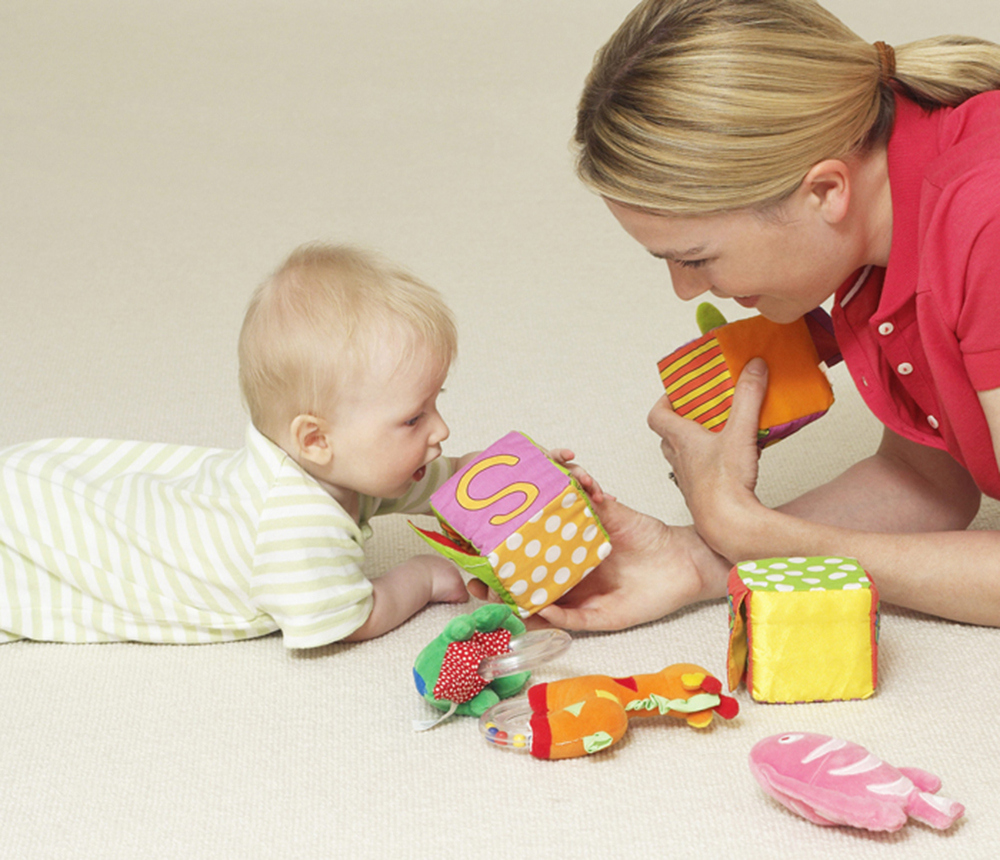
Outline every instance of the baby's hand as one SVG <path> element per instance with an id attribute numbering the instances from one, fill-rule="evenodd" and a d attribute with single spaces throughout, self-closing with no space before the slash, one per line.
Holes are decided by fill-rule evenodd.
<path id="1" fill-rule="evenodd" d="M 478 600 L 485 601 L 492 604 L 503 604 L 502 599 L 482 581 L 473 577 L 467 582 L 466 586 L 469 595 Z M 527 630 L 542 629 L 553 626 L 550 622 L 536 614 L 522 620 Z"/>
<path id="2" fill-rule="evenodd" d="M 418 566 L 423 574 L 430 577 L 431 592 L 429 602 L 434 603 L 462 603 L 468 600 L 469 594 L 466 589 L 465 582 L 455 564 L 440 555 L 420 555 L 411 559 L 411 563 Z"/>
<path id="3" fill-rule="evenodd" d="M 579 483 L 595 504 L 601 504 L 607 498 L 612 498 L 604 493 L 596 480 L 585 470 L 577 464 L 572 462 L 575 457 L 574 452 L 568 449 L 554 449 L 546 451 L 547 456 L 552 460 L 568 469 L 570 473 Z"/>

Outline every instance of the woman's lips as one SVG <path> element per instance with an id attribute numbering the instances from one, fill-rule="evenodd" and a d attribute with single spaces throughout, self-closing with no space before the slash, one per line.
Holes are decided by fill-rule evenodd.
<path id="1" fill-rule="evenodd" d="M 736 302 L 743 307 L 748 308 L 752 308 L 756 306 L 761 296 L 747 296 L 745 297 L 735 297 Z"/>

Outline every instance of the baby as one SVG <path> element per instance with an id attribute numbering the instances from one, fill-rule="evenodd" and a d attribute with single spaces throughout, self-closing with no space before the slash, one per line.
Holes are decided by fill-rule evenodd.
<path id="1" fill-rule="evenodd" d="M 281 630 L 287 648 L 310 648 L 340 640 L 372 638 L 394 628 L 430 602 L 462 602 L 468 599 L 463 579 L 452 563 L 437 555 L 415 556 L 370 582 L 361 572 L 371 516 L 390 512 L 429 513 L 429 496 L 474 454 L 458 459 L 441 457 L 441 444 L 450 434 L 436 403 L 457 348 L 453 317 L 436 292 L 403 271 L 351 248 L 314 245 L 299 248 L 252 297 L 239 340 L 240 384 L 252 419 L 243 449 L 230 451 L 161 444 L 84 439 L 45 440 L 0 450 L 0 642 L 27 639 L 67 642 L 137 641 L 167 643 L 201 643 L 257 637 Z M 573 455 L 559 450 L 551 455 L 564 461 Z"/>

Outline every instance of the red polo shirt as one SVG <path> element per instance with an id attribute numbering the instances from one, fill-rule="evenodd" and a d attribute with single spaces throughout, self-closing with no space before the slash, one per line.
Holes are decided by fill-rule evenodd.
<path id="1" fill-rule="evenodd" d="M 837 290 L 832 312 L 836 336 L 846 363 L 867 405 L 886 426 L 907 439 L 947 451 L 970 472 L 982 492 L 1000 499 L 1000 478 L 989 429 L 976 392 L 1000 387 L 1000 90 L 972 97 L 957 108 L 926 112 L 909 100 L 898 96 L 896 121 L 887 151 L 893 214 L 892 244 L 887 268 L 867 268 Z"/>

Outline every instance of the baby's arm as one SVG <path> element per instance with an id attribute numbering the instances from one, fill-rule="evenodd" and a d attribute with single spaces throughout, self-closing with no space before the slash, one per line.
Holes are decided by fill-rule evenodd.
<path id="1" fill-rule="evenodd" d="M 430 602 L 459 603 L 469 600 L 463 579 L 454 564 L 439 555 L 418 555 L 396 566 L 372 581 L 374 605 L 368 618 L 362 626 L 346 637 L 343 641 L 358 641 L 377 637 L 399 626 Z"/>
<path id="2" fill-rule="evenodd" d="M 415 556 L 390 569 L 384 574 L 371 580 L 372 587 L 373 609 L 364 623 L 343 641 L 359 641 L 377 637 L 400 625 L 429 603 L 441 602 L 450 603 L 466 602 L 469 596 L 463 579 L 455 565 L 440 555 L 429 554 Z M 377 514 L 396 513 L 430 513 L 426 508 L 430 491 L 477 457 L 480 452 L 473 452 L 460 457 L 447 457 L 445 462 L 434 463 L 438 468 L 424 480 L 430 482 L 430 489 L 422 483 L 401 499 L 387 501 L 378 509 Z"/>

